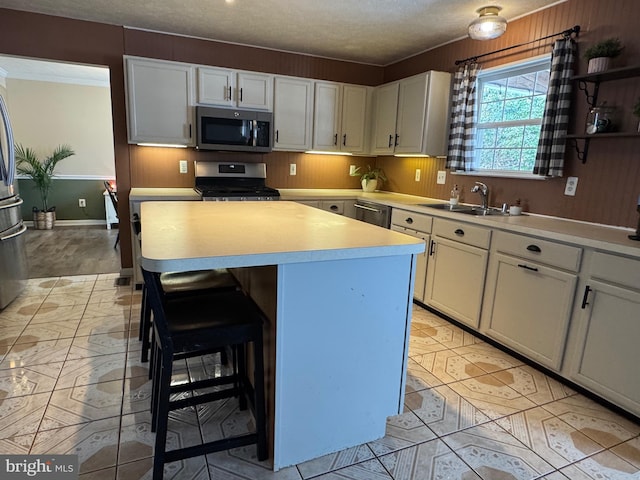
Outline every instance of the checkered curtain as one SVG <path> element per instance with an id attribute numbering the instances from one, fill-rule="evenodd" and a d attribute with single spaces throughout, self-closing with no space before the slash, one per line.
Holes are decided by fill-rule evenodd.
<path id="1" fill-rule="evenodd" d="M 470 170 L 473 158 L 475 135 L 475 113 L 476 79 L 480 68 L 477 63 L 473 62 L 460 66 L 454 76 L 450 129 L 446 167 L 453 170 Z"/>
<path id="2" fill-rule="evenodd" d="M 553 47 L 550 77 L 534 169 L 533 173 L 538 175 L 552 177 L 561 177 L 563 173 L 566 139 L 569 123 L 570 103 L 572 88 L 572 83 L 570 79 L 573 73 L 576 56 L 576 42 L 571 38 L 567 37 L 556 41 Z"/>

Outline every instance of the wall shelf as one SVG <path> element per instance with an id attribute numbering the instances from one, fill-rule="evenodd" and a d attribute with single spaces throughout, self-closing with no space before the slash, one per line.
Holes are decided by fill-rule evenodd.
<path id="1" fill-rule="evenodd" d="M 603 71 L 604 72 L 590 73 L 574 76 L 570 80 L 578 83 L 578 88 L 584 92 L 586 96 L 587 102 L 590 108 L 595 107 L 597 104 L 600 82 L 620 80 L 640 76 L 640 65 L 636 65 Z M 620 138 L 640 138 L 640 133 L 636 132 L 614 132 L 610 133 L 582 134 L 570 134 L 565 137 L 573 141 L 578 158 L 584 164 L 587 159 L 590 141 L 595 138 L 607 138 L 611 139 Z M 578 140 L 583 140 L 584 144 L 582 150 L 579 149 Z M 588 84 L 593 84 L 593 93 L 590 93 Z"/>

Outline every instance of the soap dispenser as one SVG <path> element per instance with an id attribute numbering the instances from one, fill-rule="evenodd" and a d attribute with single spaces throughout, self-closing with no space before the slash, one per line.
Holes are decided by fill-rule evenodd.
<path id="1" fill-rule="evenodd" d="M 459 202 L 460 194 L 459 189 L 457 184 L 454 184 L 454 186 L 450 194 L 450 205 L 457 205 Z"/>

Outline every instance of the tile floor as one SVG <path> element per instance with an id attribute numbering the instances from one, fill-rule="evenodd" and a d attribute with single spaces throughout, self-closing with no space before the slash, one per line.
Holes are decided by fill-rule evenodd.
<path id="1" fill-rule="evenodd" d="M 298 480 L 312 478 L 324 480 L 513 479 L 581 480 L 596 479 L 640 479 L 640 425 L 623 418 L 421 308 L 414 307 L 405 413 L 389 419 L 385 438 L 274 473 L 255 459 L 255 446 L 169 464 L 164 472 L 167 479 L 251 479 Z M 27 291 L 0 314 L 0 453 L 78 453 L 82 478 L 101 480 L 150 478 L 153 437 L 149 427 L 147 367 L 139 362 L 138 324 L 140 295 L 129 286 L 115 287 L 116 274 L 30 279 Z M 171 419 L 171 445 L 186 445 L 252 428 L 250 416 L 238 410 L 232 399 L 177 413 Z M 212 373 L 216 363 L 211 359 L 182 364 L 180 374 L 193 378 Z"/>

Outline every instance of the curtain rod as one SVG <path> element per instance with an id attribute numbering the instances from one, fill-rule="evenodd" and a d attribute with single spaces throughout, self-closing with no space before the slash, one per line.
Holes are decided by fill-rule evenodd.
<path id="1" fill-rule="evenodd" d="M 574 33 L 578 36 L 581 28 L 578 24 L 572 28 L 553 34 L 523 43 L 507 47 L 497 50 L 479 55 L 470 57 L 462 60 L 456 60 L 454 65 L 458 65 L 467 62 L 471 61 L 475 61 L 480 58 L 523 46 L 543 40 L 553 37 L 561 35 L 567 37 Z"/>

